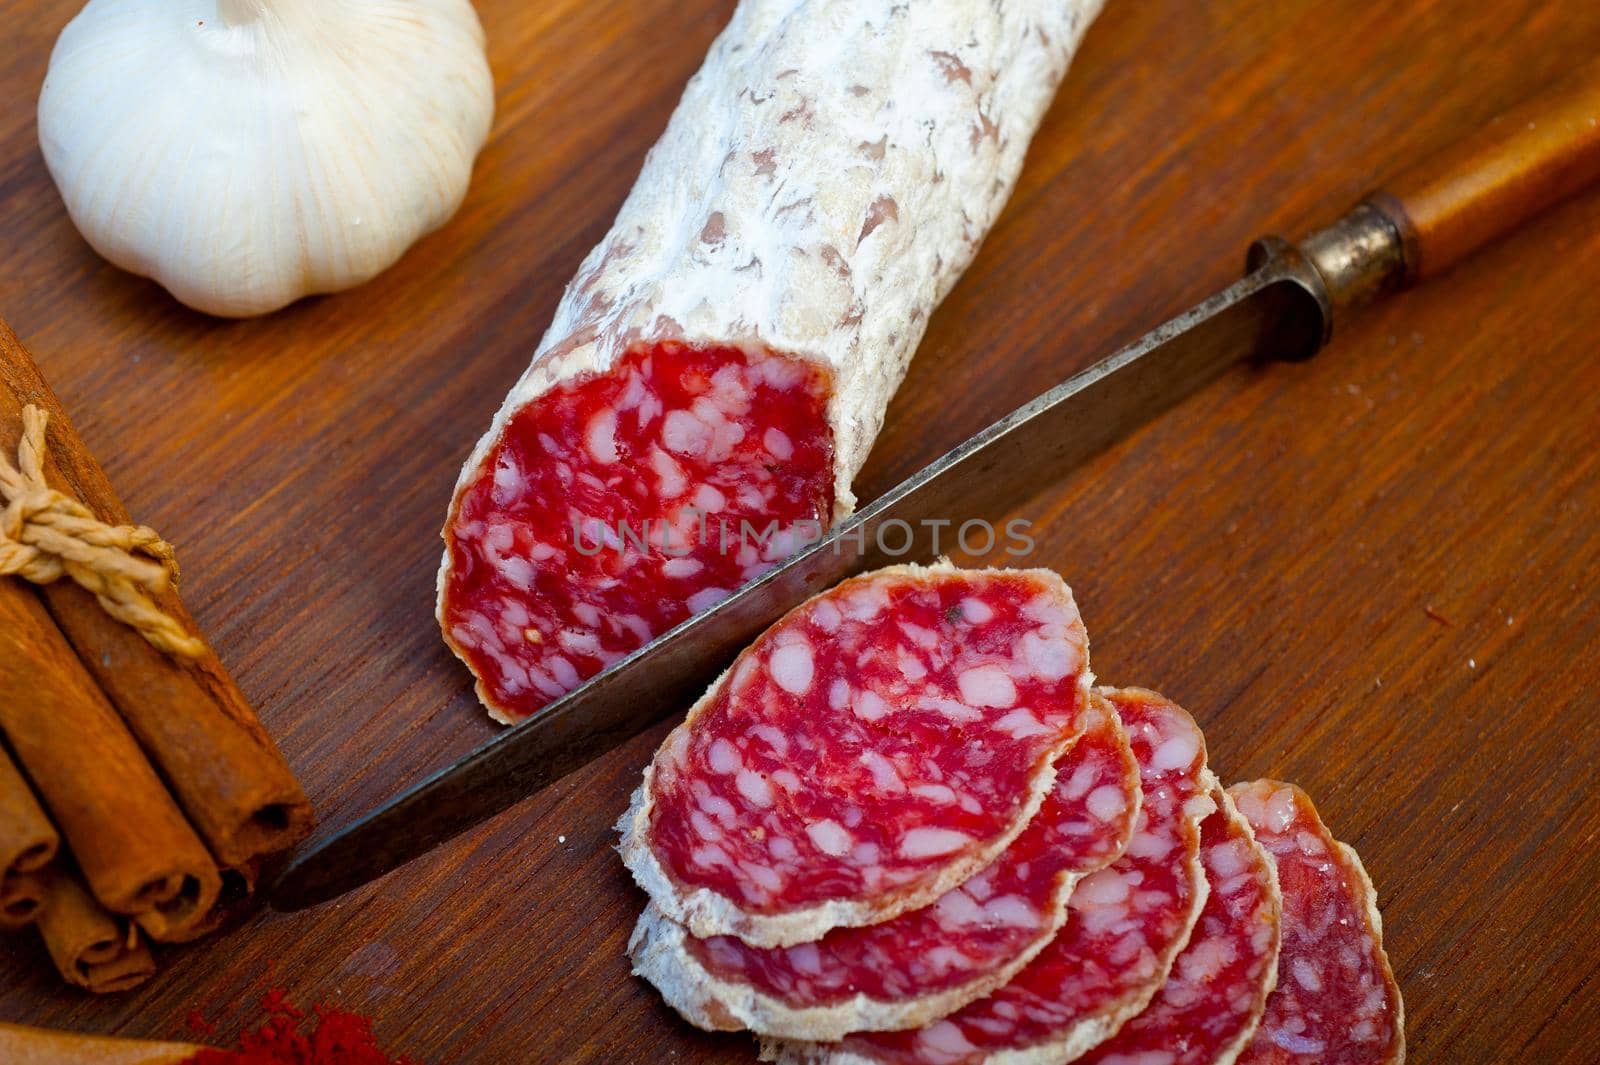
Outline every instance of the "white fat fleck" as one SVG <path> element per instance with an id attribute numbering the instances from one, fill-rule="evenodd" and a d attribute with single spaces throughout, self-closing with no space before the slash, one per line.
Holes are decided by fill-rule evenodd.
<path id="1" fill-rule="evenodd" d="M 708 794 L 697 799 L 697 805 L 707 813 L 727 825 L 731 826 L 736 810 L 732 803 L 721 796 Z"/>
<path id="2" fill-rule="evenodd" d="M 1296 983 L 1305 990 L 1312 993 L 1319 993 L 1323 987 L 1323 982 L 1320 975 L 1308 959 L 1301 957 L 1295 957 L 1291 963 L 1291 971 Z"/>
<path id="3" fill-rule="evenodd" d="M 969 835 L 952 829 L 932 826 L 919 826 L 904 833 L 899 842 L 898 853 L 904 858 L 913 860 L 946 856 L 961 850 L 973 842 Z"/>
<path id="4" fill-rule="evenodd" d="M 523 478 L 521 470 L 517 466 L 513 457 L 504 453 L 497 461 L 493 474 L 493 483 L 492 496 L 495 503 L 500 506 L 507 506 L 518 498 L 521 494 Z"/>
<path id="5" fill-rule="evenodd" d="M 650 464 L 658 479 L 658 484 L 662 497 L 668 499 L 675 499 L 681 496 L 687 488 L 687 476 L 682 467 L 668 454 L 659 447 L 652 447 L 650 451 Z"/>
<path id="6" fill-rule="evenodd" d="M 691 613 L 699 613 L 709 609 L 727 598 L 731 593 L 727 589 L 716 587 L 709 587 L 693 593 L 687 600 L 686 604 Z"/>
<path id="7" fill-rule="evenodd" d="M 742 758 L 736 747 L 725 738 L 720 737 L 713 741 L 707 751 L 707 763 L 713 772 L 724 775 L 734 774 L 744 767 Z"/>
<path id="8" fill-rule="evenodd" d="M 776 684 L 790 694 L 801 695 L 810 690 L 814 677 L 814 664 L 812 648 L 809 643 L 799 642 L 786 645 L 775 650 L 770 656 L 769 669 Z"/>
<path id="9" fill-rule="evenodd" d="M 837 631 L 842 621 L 842 616 L 837 606 L 827 599 L 821 599 L 816 602 L 810 611 L 810 621 L 825 633 L 832 634 Z"/>
<path id="10" fill-rule="evenodd" d="M 1164 740 L 1151 755 L 1148 769 L 1160 772 L 1182 769 L 1192 765 L 1199 754 L 1201 739 L 1198 731 L 1186 728 L 1173 736 Z"/>
<path id="11" fill-rule="evenodd" d="M 1033 631 L 1024 635 L 1020 643 L 1022 656 L 1032 673 L 1041 679 L 1060 680 L 1079 670 L 1082 665 L 1082 653 L 1079 647 L 1063 637 L 1047 638 Z"/>
<path id="12" fill-rule="evenodd" d="M 973 706 L 1002 708 L 1014 706 L 1018 697 L 1014 683 L 1004 670 L 995 666 L 982 666 L 966 670 L 958 676 L 958 687 L 963 701 Z"/>
<path id="13" fill-rule="evenodd" d="M 1184 980 L 1195 985 L 1203 985 L 1211 982 L 1234 960 L 1236 953 L 1227 940 L 1212 938 L 1203 940 L 1193 939 L 1180 957 L 1179 970 Z"/>
<path id="14" fill-rule="evenodd" d="M 993 609 L 984 600 L 974 597 L 969 597 L 962 600 L 960 606 L 963 619 L 969 623 L 977 625 L 985 624 L 993 620 L 995 615 Z"/>
<path id="15" fill-rule="evenodd" d="M 570 690 L 578 686 L 581 681 L 580 675 L 570 661 L 564 657 L 558 655 L 550 658 L 547 663 L 550 672 L 557 682 L 565 690 Z"/>
<path id="16" fill-rule="evenodd" d="M 1293 793 L 1289 788 L 1281 788 L 1274 791 L 1264 803 L 1261 813 L 1261 822 L 1272 832 L 1276 834 L 1286 833 L 1293 823 L 1296 815 L 1296 805 Z"/>
<path id="17" fill-rule="evenodd" d="M 1126 797 L 1121 788 L 1107 784 L 1099 787 L 1090 793 L 1085 802 L 1091 815 L 1101 822 L 1109 821 L 1121 815 L 1127 806 Z"/>
<path id="18" fill-rule="evenodd" d="M 1244 843 L 1239 840 L 1229 840 L 1214 846 L 1207 851 L 1205 859 L 1209 873 L 1218 879 L 1229 879 L 1249 870 L 1252 864 L 1251 856 Z"/>
<path id="19" fill-rule="evenodd" d="M 661 571 L 664 576 L 675 579 L 680 579 L 692 577 L 703 570 L 703 563 L 695 559 L 683 557 L 669 559 L 662 564 Z"/>
<path id="20" fill-rule="evenodd" d="M 499 573 L 512 584 L 523 591 L 528 591 L 532 589 L 535 571 L 531 563 L 525 559 L 517 556 L 508 556 L 501 560 L 499 567 Z"/>
<path id="21" fill-rule="evenodd" d="M 806 833 L 815 847 L 831 857 L 842 857 L 850 852 L 853 842 L 853 837 L 842 825 L 831 819 L 824 819 L 807 825 Z"/>
<path id="22" fill-rule="evenodd" d="M 788 949 L 786 953 L 787 959 L 790 964 L 796 971 L 814 976 L 822 974 L 821 954 L 816 944 L 812 943 L 803 943 Z"/>
<path id="23" fill-rule="evenodd" d="M 919 1031 L 916 1042 L 927 1059 L 934 1062 L 950 1062 L 963 1060 L 977 1049 L 965 1036 L 960 1027 L 948 1020 L 941 1020 Z"/>
<path id="24" fill-rule="evenodd" d="M 713 429 L 688 411 L 674 410 L 667 414 L 664 420 L 661 435 L 662 442 L 667 449 L 678 454 L 699 457 L 705 456 L 711 447 L 713 439 Z"/>
<path id="25" fill-rule="evenodd" d="M 619 456 L 616 440 L 617 421 L 615 412 L 606 408 L 592 416 L 586 425 L 584 435 L 585 449 L 594 460 L 602 465 L 608 465 L 617 461 Z"/>
<path id="26" fill-rule="evenodd" d="M 1120 906 L 1127 902 L 1131 891 L 1129 882 L 1113 867 L 1095 872 L 1077 884 L 1071 897 L 1071 904 L 1076 908 L 1111 906 Z"/>
<path id="27" fill-rule="evenodd" d="M 1020 707 L 1007 713 L 995 723 L 995 728 L 1019 740 L 1041 735 L 1049 734 L 1052 730 L 1039 721 L 1028 709 Z"/>
<path id="28" fill-rule="evenodd" d="M 751 726 L 749 730 L 750 734 L 759 739 L 780 758 L 787 756 L 790 744 L 789 737 L 780 729 L 770 723 L 762 723 Z"/>
<path id="29" fill-rule="evenodd" d="M 920 705 L 936 712 L 957 723 L 970 723 L 982 719 L 981 712 L 954 699 L 936 697 L 923 700 Z"/>
<path id="30" fill-rule="evenodd" d="M 983 907 L 985 923 L 990 927 L 1009 927 L 1022 928 L 1037 927 L 1040 923 L 1040 915 L 1037 909 L 1025 899 L 1017 895 L 1009 894 L 996 897 L 986 902 Z"/>
<path id="31" fill-rule="evenodd" d="M 763 447 L 772 455 L 781 461 L 786 461 L 793 457 L 794 450 L 793 443 L 787 435 L 775 427 L 768 427 L 763 435 Z"/>
<path id="32" fill-rule="evenodd" d="M 1071 615 L 1061 601 L 1047 593 L 1041 593 L 1026 603 L 1022 609 L 1023 615 L 1042 625 L 1063 625 L 1071 619 Z"/>
<path id="33" fill-rule="evenodd" d="M 704 513 L 718 513 L 726 507 L 727 501 L 725 494 L 712 485 L 702 484 L 695 491 L 692 498 L 693 505 Z"/>
<path id="34" fill-rule="evenodd" d="M 897 666 L 902 675 L 908 680 L 914 683 L 923 680 L 928 674 L 928 668 L 920 658 L 908 650 L 902 648 L 897 655 Z"/>
<path id="35" fill-rule="evenodd" d="M 956 794 L 948 785 L 933 783 L 925 783 L 917 785 L 911 789 L 913 794 L 937 803 L 947 804 L 956 802 Z"/>
<path id="36" fill-rule="evenodd" d="M 877 751 L 867 750 L 861 754 L 861 762 L 866 767 L 879 791 L 892 794 L 903 793 L 906 789 L 905 783 L 891 762 Z"/>
<path id="37" fill-rule="evenodd" d="M 737 864 L 750 881 L 770 893 L 775 893 L 781 891 L 784 885 L 783 879 L 773 867 L 750 861 L 741 861 Z"/>
<path id="38" fill-rule="evenodd" d="M 830 684 L 828 694 L 829 708 L 835 711 L 841 710 L 850 700 L 851 691 L 849 683 L 844 678 L 835 678 Z"/>
<path id="39" fill-rule="evenodd" d="M 737 774 L 735 785 L 740 795 L 753 804 L 762 807 L 771 807 L 774 799 L 772 788 L 766 779 L 759 774 L 748 769 L 742 769 Z"/>
<path id="40" fill-rule="evenodd" d="M 875 722 L 886 716 L 890 710 L 889 704 L 885 700 L 870 689 L 861 689 L 856 695 L 852 704 L 852 708 L 855 715 L 865 721 Z"/>

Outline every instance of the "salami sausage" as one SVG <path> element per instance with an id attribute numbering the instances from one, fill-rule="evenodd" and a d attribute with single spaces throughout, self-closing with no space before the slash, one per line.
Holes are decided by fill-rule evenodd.
<path id="1" fill-rule="evenodd" d="M 1072 745 L 1083 729 L 1090 697 L 1086 636 L 1069 588 L 1051 571 L 961 570 L 943 565 L 894 567 L 848 580 L 794 609 L 747 648 L 661 745 L 620 824 L 622 859 L 662 913 L 701 937 L 733 935 L 756 947 L 780 947 L 816 940 L 832 928 L 876 923 L 928 904 L 990 863 L 1024 829 L 1054 785 L 1054 761 Z"/>
<path id="2" fill-rule="evenodd" d="M 1373 887 L 1355 851 L 1332 837 L 1308 796 L 1295 785 L 1263 780 L 1233 786 L 1229 791 L 1262 845 L 1274 857 L 1283 898 L 1283 932 L 1278 981 L 1256 1035 L 1238 1059 L 1240 1065 L 1386 1065 L 1405 1061 L 1403 1002 L 1382 944 L 1382 921 Z"/>
<path id="3" fill-rule="evenodd" d="M 1044 950 L 1006 985 L 947 1017 L 915 1031 L 857 1033 L 835 1043 L 765 1042 L 763 1056 L 795 1065 L 863 1065 L 868 1062 L 955 1065 L 986 1061 L 1067 1062 L 1108 1038 L 1152 1001 L 1190 935 L 1209 891 L 1200 860 L 1200 822 L 1216 808 L 1210 796 L 1216 782 L 1206 767 L 1203 735 L 1185 711 L 1156 694 L 1136 689 L 1103 690 L 1122 718 L 1140 764 L 1143 801 L 1135 834 L 1124 857 L 1079 883 L 1071 898 L 1069 922 Z"/>
<path id="4" fill-rule="evenodd" d="M 866 928 L 835 928 L 816 942 L 770 950 L 751 947 L 728 935 L 699 940 L 649 906 L 641 918 L 630 946 L 636 973 L 651 982 L 686 1020 L 708 1029 L 748 1028 L 757 1033 L 794 1039 L 837 1039 L 854 1030 L 916 1027 L 947 1014 L 1005 982 L 1040 950 L 1065 922 L 1067 897 L 1078 880 L 1120 858 L 1132 835 L 1140 800 L 1138 769 L 1126 734 L 1109 702 L 1096 695 L 1082 739 L 1057 762 L 1055 787 L 1027 828 L 995 862 L 927 907 Z"/>
<path id="5" fill-rule="evenodd" d="M 1100 0 L 742 0 L 680 103 L 610 231 L 579 268 L 531 362 L 464 466 L 445 527 L 438 614 L 446 641 L 476 674 L 479 696 L 498 720 L 518 720 L 773 564 L 853 505 L 851 488 L 931 313 L 964 270 L 1012 190 L 1028 144 Z"/>
<path id="6" fill-rule="evenodd" d="M 1276 978 L 1281 929 L 1281 902 L 1273 861 L 1254 839 L 1250 828 L 1222 788 L 1212 791 L 1219 808 L 1201 826 L 1202 861 L 1210 891 L 1199 921 L 1156 998 L 1113 1037 L 1078 1060 L 1083 1065 L 1231 1065 L 1254 1035 Z"/>

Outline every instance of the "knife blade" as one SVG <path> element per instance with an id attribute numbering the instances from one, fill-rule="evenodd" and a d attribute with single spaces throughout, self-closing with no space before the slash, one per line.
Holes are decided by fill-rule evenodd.
<path id="1" fill-rule="evenodd" d="M 269 893 L 273 907 L 289 911 L 323 902 L 420 856 L 691 704 L 740 649 L 783 613 L 846 576 L 889 562 L 931 557 L 940 522 L 993 517 L 1024 502 L 1076 464 L 1247 359 L 1308 359 L 1331 337 L 1336 316 L 1446 269 L 1600 179 L 1600 66 L 1600 61 L 1583 68 L 1550 92 L 1507 113 L 1463 143 L 1425 162 L 1297 246 L 1272 238 L 1256 242 L 1243 279 L 1014 411 L 887 492 L 810 546 L 711 609 L 681 624 L 559 700 L 373 811 L 311 846 L 286 869 Z M 886 549 L 883 534 L 894 527 L 895 543 Z"/>

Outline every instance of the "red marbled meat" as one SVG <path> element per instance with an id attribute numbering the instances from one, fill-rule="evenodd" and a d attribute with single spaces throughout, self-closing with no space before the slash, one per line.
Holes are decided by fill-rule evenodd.
<path id="1" fill-rule="evenodd" d="M 832 436 L 824 414 L 830 385 L 825 370 L 787 357 L 663 341 L 635 348 L 605 373 L 586 374 L 553 387 L 516 413 L 461 494 L 445 533 L 450 563 L 442 589 L 441 616 L 446 633 L 479 678 L 485 701 L 504 721 L 523 718 L 692 614 L 706 608 L 779 561 L 831 523 L 833 507 Z"/>
<path id="2" fill-rule="evenodd" d="M 1210 890 L 1201 917 L 1160 992 L 1143 1013 L 1131 1019 L 1113 1038 L 1080 1059 L 1081 1065 L 1230 1065 L 1255 1032 L 1277 974 L 1281 907 L 1272 860 L 1253 838 L 1248 824 L 1219 787 L 1212 794 L 1219 807 L 1201 825 L 1202 860 Z"/>
<path id="3" fill-rule="evenodd" d="M 1214 782 L 1205 766 L 1204 736 L 1185 711 L 1156 694 L 1135 689 L 1103 690 L 1121 715 L 1140 763 L 1143 800 L 1136 832 L 1126 854 L 1113 865 L 1082 880 L 1071 897 L 1069 922 L 1040 954 L 1005 986 L 945 1018 L 916 1031 L 857 1033 L 838 1043 L 777 1046 L 780 1060 L 839 1063 L 874 1062 L 962 1065 L 1025 1049 L 1043 1060 L 1069 1060 L 1104 1040 L 1155 996 L 1199 915 L 1208 890 L 1200 862 L 1199 823 L 1215 807 L 1208 796 Z"/>
<path id="4" fill-rule="evenodd" d="M 1283 903 L 1283 932 L 1278 981 L 1254 1039 L 1237 1060 L 1243 1065 L 1386 1065 L 1405 1060 L 1403 1002 L 1382 944 L 1382 926 L 1372 886 L 1354 850 L 1334 840 L 1306 794 L 1293 785 L 1264 780 L 1234 786 L 1229 793 L 1253 828 L 1257 839 L 1275 859 Z"/>
<path id="5" fill-rule="evenodd" d="M 834 926 L 869 924 L 927 904 L 988 863 L 1024 828 L 1053 784 L 1053 763 L 1080 735 L 1089 702 L 1086 636 L 1069 588 L 1049 571 L 965 571 L 943 565 L 895 567 L 848 580 L 797 608 L 757 639 L 662 744 L 623 823 L 623 859 L 661 910 L 699 935 L 733 934 L 755 945 L 773 947 L 815 939 Z"/>
<path id="6" fill-rule="evenodd" d="M 1008 979 L 1049 941 L 1066 917 L 1066 900 L 1076 881 L 1120 858 L 1131 837 L 1140 802 L 1139 771 L 1126 733 L 1108 702 L 1096 696 L 1082 738 L 1057 762 L 1055 786 L 1026 830 L 990 865 L 927 907 L 869 927 L 834 929 L 817 942 L 770 950 L 752 947 L 729 935 L 698 940 L 677 928 L 671 951 L 636 938 L 633 953 L 636 968 L 687 1018 L 706 1027 L 747 1027 L 758 1033 L 793 1038 L 834 1038 L 861 1028 L 910 1027 L 954 1010 Z M 657 927 L 646 915 L 640 929 Z"/>

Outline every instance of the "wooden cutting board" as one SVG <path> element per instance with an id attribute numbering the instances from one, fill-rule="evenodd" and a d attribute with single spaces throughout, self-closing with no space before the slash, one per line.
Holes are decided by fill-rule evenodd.
<path id="1" fill-rule="evenodd" d="M 1600 760 L 1600 587 L 1600 193 L 1570 205 L 1444 279 L 1353 324 L 1312 364 L 1238 372 L 1054 487 L 1021 514 L 1037 523 L 1035 563 L 1059 568 L 1077 590 L 1104 681 L 1158 687 L 1193 709 L 1226 779 L 1278 774 L 1306 786 L 1339 836 L 1358 846 L 1379 887 L 1417 1062 L 1588 1062 L 1600 997 L 1600 806 L 1593 777 Z M 0 68 L 0 310 L 33 351 L 137 515 L 180 544 L 188 598 L 332 826 L 344 822 L 494 733 L 431 620 L 438 531 L 459 464 L 524 364 L 577 262 L 604 231 L 688 77 L 733 6 L 729 0 L 496 0 L 480 3 L 498 88 L 498 120 L 461 214 L 371 285 L 251 322 L 211 321 L 97 259 L 73 231 L 37 151 L 33 106 L 52 42 L 76 0 L 5 0 Z M 1012 205 L 926 338 L 859 488 L 867 499 L 996 416 L 1232 278 L 1252 237 L 1323 223 L 1399 165 L 1451 141 L 1600 51 L 1600 4 L 1536 0 L 1111 0 L 1040 134 Z M 309 914 L 263 914 L 208 943 L 164 953 L 160 978 L 124 998 L 93 1000 L 60 987 L 31 937 L 0 943 L 0 1019 L 167 1038 L 199 1007 L 228 1035 L 251 1020 L 268 964 L 298 1002 L 327 1001 L 376 1014 L 383 1042 L 428 1062 L 750 1061 L 747 1038 L 693 1033 L 629 976 L 623 945 L 641 900 L 614 856 L 612 827 L 660 729 L 413 866 Z"/>

